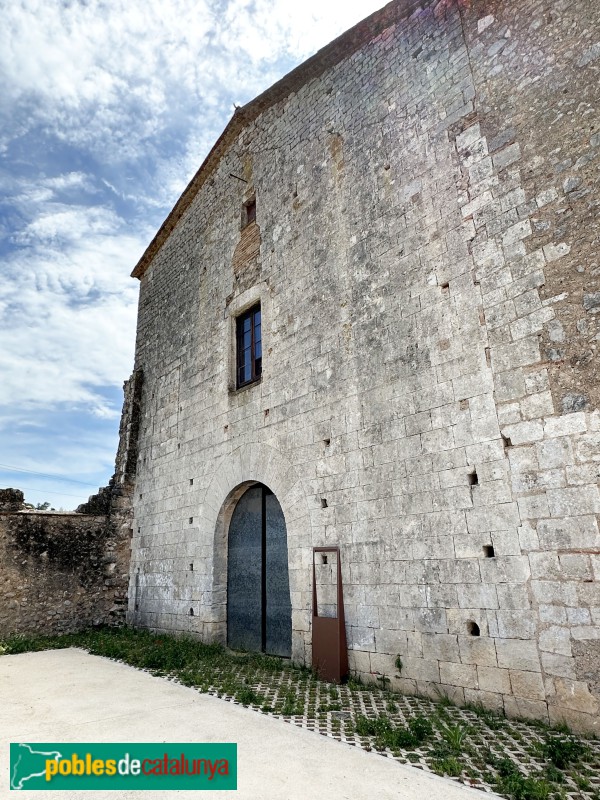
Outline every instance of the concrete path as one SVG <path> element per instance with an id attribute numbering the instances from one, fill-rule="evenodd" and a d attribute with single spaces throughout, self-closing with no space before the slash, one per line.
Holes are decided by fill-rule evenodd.
<path id="1" fill-rule="evenodd" d="M 258 800 L 379 800 L 395 799 L 418 800 L 482 800 L 480 792 L 302 729 L 264 715 L 103 658 L 90 655 L 78 649 L 70 649 L 0 657 L 0 798 L 18 797 L 40 800 L 39 791 L 9 792 L 9 742 L 238 742 L 238 790 L 191 792 L 158 791 L 89 792 L 90 800 L 135 800 L 207 799 Z M 51 791 L 50 800 L 81 800 L 87 793 Z"/>

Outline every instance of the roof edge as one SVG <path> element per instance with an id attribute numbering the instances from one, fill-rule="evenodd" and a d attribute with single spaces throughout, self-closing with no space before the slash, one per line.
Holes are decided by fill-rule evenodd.
<path id="1" fill-rule="evenodd" d="M 241 108 L 236 108 L 234 114 L 141 257 L 130 276 L 141 279 L 152 261 L 168 238 L 204 183 L 212 175 L 229 146 L 243 129 L 266 110 L 281 101 L 313 79 L 319 77 L 329 69 L 349 57 L 391 25 L 407 17 L 427 3 L 420 0 L 390 0 L 392 1 L 342 34 L 299 65 L 262 93 Z"/>

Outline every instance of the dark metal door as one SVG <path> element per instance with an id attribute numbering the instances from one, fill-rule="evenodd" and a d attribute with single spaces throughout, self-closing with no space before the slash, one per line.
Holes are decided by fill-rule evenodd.
<path id="1" fill-rule="evenodd" d="M 233 513 L 229 529 L 227 614 L 228 618 L 228 646 L 232 648 L 260 652 L 287 657 L 291 656 L 291 606 L 289 584 L 286 526 L 281 506 L 271 491 L 266 486 L 256 485 L 247 490 L 240 499 Z"/>

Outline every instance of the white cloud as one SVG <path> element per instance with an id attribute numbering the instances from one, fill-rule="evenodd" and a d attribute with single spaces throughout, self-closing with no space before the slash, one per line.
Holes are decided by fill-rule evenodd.
<path id="1" fill-rule="evenodd" d="M 0 459 L 13 463 L 60 473 L 67 462 L 78 474 L 111 470 L 120 402 L 106 388 L 120 385 L 132 369 L 138 284 L 128 276 L 147 244 L 233 113 L 233 102 L 246 103 L 306 57 L 382 4 L 384 0 L 348 0 L 342 2 L 267 0 L 66 0 L 57 3 L 37 0 L 3 2 L 0 33 L 0 190 L 8 199 L 0 226 L 2 291 L 0 295 Z M 77 429 L 62 437 L 67 418 Z"/>

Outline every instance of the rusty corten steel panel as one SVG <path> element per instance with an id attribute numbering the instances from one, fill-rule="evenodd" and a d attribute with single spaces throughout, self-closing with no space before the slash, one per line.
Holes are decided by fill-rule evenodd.
<path id="1" fill-rule="evenodd" d="M 312 666 L 322 680 L 339 683 L 348 677 L 348 655 L 346 637 L 340 552 L 338 547 L 315 547 L 313 551 L 313 603 L 312 626 Z M 337 617 L 324 617 L 318 615 L 318 604 L 315 559 L 315 553 L 335 553 L 337 557 Z"/>

